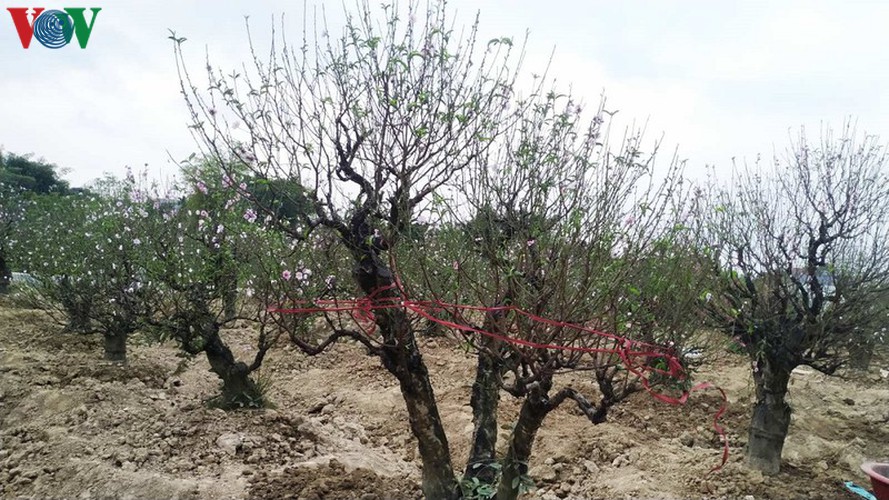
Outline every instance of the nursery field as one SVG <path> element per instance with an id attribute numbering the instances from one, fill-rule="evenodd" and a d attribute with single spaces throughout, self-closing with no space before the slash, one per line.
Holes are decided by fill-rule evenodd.
<path id="1" fill-rule="evenodd" d="M 150 344 L 138 335 L 130 338 L 129 364 L 123 367 L 102 361 L 101 337 L 64 334 L 39 311 L 0 308 L 0 498 L 155 499 L 382 499 L 419 498 L 420 463 L 397 383 L 359 344 L 346 342 L 313 359 L 284 344 L 271 351 L 259 377 L 276 409 L 226 412 L 205 405 L 218 392 L 218 380 L 203 357 L 184 359 L 174 345 Z M 731 446 L 728 462 L 720 472 L 707 472 L 721 461 L 721 444 L 711 422 L 722 401 L 716 391 L 696 392 L 684 407 L 668 406 L 640 392 L 613 410 L 606 423 L 595 426 L 566 404 L 547 418 L 537 438 L 530 471 L 537 487 L 524 498 L 636 499 L 854 499 L 841 485 L 848 480 L 867 484 L 858 466 L 865 459 L 889 460 L 889 384 L 876 362 L 872 374 L 829 378 L 804 367 L 794 372 L 788 397 L 795 412 L 784 452 L 785 466 L 780 474 L 771 478 L 743 467 L 743 450 L 751 406 L 753 387 L 746 358 L 725 353 L 701 369 L 697 379 L 712 381 L 727 391 L 729 403 L 723 420 Z M 444 338 L 422 338 L 420 347 L 428 363 L 456 464 L 465 463 L 472 427 L 469 399 L 474 363 L 455 341 Z M 235 327 L 222 332 L 234 350 L 245 355 L 254 343 L 250 329 Z M 514 416 L 519 404 L 505 394 L 500 410 Z M 583 374 L 561 375 L 577 386 L 587 385 Z M 499 437 L 508 437 L 510 429 L 502 428 Z"/>

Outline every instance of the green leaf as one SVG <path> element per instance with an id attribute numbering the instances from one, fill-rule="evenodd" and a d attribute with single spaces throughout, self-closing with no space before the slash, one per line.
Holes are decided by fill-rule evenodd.
<path id="1" fill-rule="evenodd" d="M 507 45 L 511 47 L 513 45 L 513 41 L 511 37 L 500 37 L 502 38 L 497 38 L 491 39 L 488 43 L 488 47 L 495 44 L 502 44 Z"/>

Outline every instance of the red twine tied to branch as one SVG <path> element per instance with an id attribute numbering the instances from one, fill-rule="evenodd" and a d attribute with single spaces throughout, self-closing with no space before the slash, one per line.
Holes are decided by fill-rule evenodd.
<path id="1" fill-rule="evenodd" d="M 647 373 L 653 372 L 680 381 L 687 379 L 687 374 L 674 350 L 670 348 L 633 340 L 573 323 L 549 319 L 528 312 L 515 306 L 475 306 L 450 303 L 438 300 L 414 300 L 407 298 L 403 288 L 397 283 L 379 288 L 365 297 L 357 299 L 335 300 L 293 301 L 301 307 L 283 308 L 269 308 L 269 312 L 284 314 L 304 314 L 346 312 L 357 322 L 369 325 L 368 335 L 372 335 L 376 328 L 374 311 L 398 308 L 403 308 L 440 325 L 465 333 L 474 333 L 512 344 L 537 349 L 546 349 L 588 353 L 612 354 L 619 357 L 625 369 L 637 377 L 646 391 L 657 400 L 672 405 L 685 405 L 691 393 L 711 389 L 718 390 L 722 398 L 721 407 L 713 417 L 713 427 L 723 442 L 722 462 L 709 471 L 719 471 L 727 462 L 729 451 L 728 440 L 724 429 L 719 423 L 727 408 L 727 397 L 722 389 L 708 382 L 699 383 L 675 397 L 658 392 L 651 385 Z M 437 317 L 432 312 L 450 311 L 453 316 L 464 310 L 487 313 L 514 313 L 535 322 L 559 328 L 566 328 L 611 340 L 616 347 L 607 348 L 539 343 L 489 331 Z M 660 358 L 666 362 L 667 369 L 632 362 L 639 358 L 647 359 Z M 399 297 L 380 297 L 381 293 L 393 289 L 399 291 Z"/>

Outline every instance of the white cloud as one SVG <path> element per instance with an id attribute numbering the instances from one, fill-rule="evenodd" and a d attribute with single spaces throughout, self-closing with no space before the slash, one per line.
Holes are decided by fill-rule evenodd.
<path id="1" fill-rule="evenodd" d="M 677 2 L 607 1 L 451 0 L 461 22 L 469 21 L 480 9 L 482 38 L 509 35 L 520 38 L 528 27 L 532 31 L 525 70 L 542 71 L 553 47 L 557 48 L 550 74 L 583 95 L 589 107 L 595 105 L 603 88 L 620 125 L 647 122 L 651 141 L 663 136 L 668 150 L 676 143 L 694 171 L 709 163 L 728 165 L 733 156 L 753 158 L 760 152 L 766 157 L 787 143 L 788 129 L 804 125 L 817 129 L 824 120 L 839 125 L 849 114 L 858 117 L 859 128 L 889 135 L 889 33 L 881 26 L 889 16 L 889 5 L 864 2 L 715 2 L 704 0 Z M 32 152 L 73 170 L 70 178 L 77 185 L 108 171 L 122 173 L 124 164 L 138 167 L 147 162 L 153 171 L 176 168 L 167 162 L 167 150 L 177 159 L 196 149 L 186 127 L 186 112 L 180 97 L 168 27 L 189 38 L 185 46 L 192 69 L 202 73 L 206 46 L 214 62 L 232 68 L 249 59 L 243 15 L 250 15 L 256 37 L 264 48 L 272 15 L 284 12 L 293 37 L 301 30 L 303 4 L 283 0 L 210 4 L 204 2 L 163 0 L 154 2 L 114 2 L 104 6 L 87 50 L 71 47 L 52 51 L 38 47 L 22 51 L 10 20 L 0 18 L 0 57 L 5 72 L 0 81 L 0 142 L 9 150 L 22 153 Z M 341 4 L 325 4 L 329 20 L 336 26 Z"/>

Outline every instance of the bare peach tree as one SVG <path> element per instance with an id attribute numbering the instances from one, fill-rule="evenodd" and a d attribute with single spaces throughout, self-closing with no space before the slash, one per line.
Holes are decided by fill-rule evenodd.
<path id="1" fill-rule="evenodd" d="M 704 306 L 717 326 L 743 343 L 751 359 L 757 397 L 748 434 L 747 457 L 749 465 L 772 475 L 780 470 L 781 455 L 791 418 L 791 408 L 785 398 L 793 369 L 803 364 L 830 375 L 850 360 L 850 352 L 873 344 L 885 320 L 885 293 L 889 284 L 889 189 L 886 151 L 873 136 L 859 137 L 847 125 L 839 136 L 830 131 L 824 132 L 820 142 L 812 144 L 803 132 L 784 158 L 776 158 L 771 168 L 749 167 L 735 172 L 729 186 L 711 186 L 710 202 L 699 218 L 703 225 L 704 244 L 711 253 L 716 284 Z"/>
<path id="2" fill-rule="evenodd" d="M 648 384 L 652 390 L 682 389 L 678 374 L 655 373 L 646 380 L 646 369 L 668 363 L 667 356 L 691 344 L 702 322 L 693 307 L 701 293 L 704 275 L 696 264 L 692 235 L 682 220 L 690 214 L 680 163 L 674 160 L 655 178 L 655 155 L 642 153 L 639 134 L 622 137 L 618 149 L 608 148 L 609 134 L 601 109 L 585 120 L 581 106 L 570 96 L 553 90 L 531 98 L 515 126 L 472 168 L 456 176 L 451 200 L 432 204 L 429 219 L 441 221 L 437 234 L 422 244 L 398 252 L 432 256 L 427 259 L 398 258 L 421 266 L 427 293 L 442 302 L 478 304 L 490 308 L 483 316 L 445 307 L 442 313 L 448 321 L 464 326 L 463 337 L 477 352 L 477 366 L 471 401 L 474 423 L 471 453 L 462 479 L 465 493 L 513 500 L 528 486 L 527 472 L 534 439 L 547 416 L 565 402 L 573 402 L 594 425 L 606 421 L 609 409 Z M 498 404 L 503 392 L 523 402 L 505 451 L 498 456 Z M 629 363 L 618 355 L 627 339 L 651 344 L 651 352 Z M 588 386 L 559 384 L 559 373 L 590 374 Z"/>
<path id="3" fill-rule="evenodd" d="M 396 298 L 393 272 L 382 254 L 397 244 L 417 208 L 458 172 L 474 162 L 499 134 L 510 112 L 517 66 L 510 39 L 493 41 L 477 50 L 475 25 L 461 37 L 451 27 L 442 4 L 434 4 L 425 12 L 411 5 L 406 13 L 385 6 L 382 24 L 378 24 L 367 3 L 359 3 L 356 14 L 348 14 L 342 35 L 334 36 L 326 25 L 316 22 L 314 34 L 305 29 L 299 46 L 289 46 L 281 36 L 266 59 L 255 56 L 251 76 L 237 72 L 227 75 L 209 68 L 209 90 L 193 81 L 183 61 L 181 40 L 173 36 L 182 74 L 183 89 L 193 120 L 192 129 L 207 153 L 220 158 L 233 154 L 250 169 L 252 176 L 270 181 L 289 178 L 304 188 L 314 210 L 300 220 L 283 222 L 279 226 L 297 240 L 314 231 L 332 234 L 351 257 L 354 280 L 361 292 L 381 300 Z M 405 310 L 396 308 L 380 312 L 375 318 L 381 339 L 373 350 L 400 385 L 423 464 L 423 490 L 428 498 L 456 498 L 459 490 L 429 374 L 415 339 L 415 332 Z M 342 336 L 365 338 L 363 333 L 336 328 L 329 339 L 316 346 L 302 345 L 307 352 L 316 353 Z"/>

